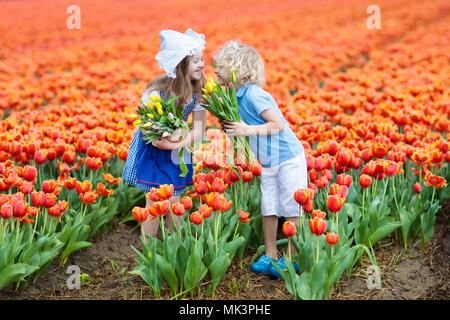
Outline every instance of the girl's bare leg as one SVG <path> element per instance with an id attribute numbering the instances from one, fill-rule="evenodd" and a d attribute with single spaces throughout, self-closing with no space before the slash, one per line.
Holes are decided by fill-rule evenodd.
<path id="1" fill-rule="evenodd" d="M 170 232 L 173 232 L 173 221 L 175 222 L 177 230 L 180 226 L 180 217 L 173 214 L 169 211 L 166 216 L 166 223 L 167 227 Z M 173 204 L 180 201 L 180 195 L 176 196 L 173 196 L 169 199 L 171 207 L 172 207 Z"/>
<path id="2" fill-rule="evenodd" d="M 151 221 L 149 220 L 145 220 L 147 221 L 142 222 L 141 227 L 142 228 L 144 229 L 144 233 L 156 239 L 159 228 L 159 224 L 157 219 L 155 219 Z M 152 202 L 147 197 L 146 199 L 146 206 L 150 206 L 151 208 Z"/>

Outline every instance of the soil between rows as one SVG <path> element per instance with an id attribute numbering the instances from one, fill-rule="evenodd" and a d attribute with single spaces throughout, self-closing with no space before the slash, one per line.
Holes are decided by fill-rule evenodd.
<path id="1" fill-rule="evenodd" d="M 15 285 L 11 285 L 0 292 L 0 300 L 38 300 L 42 299 L 87 300 L 100 300 L 155 299 L 152 290 L 137 276 L 126 273 L 135 267 L 135 254 L 130 246 L 141 250 L 138 230 L 130 231 L 136 225 L 132 222 L 121 224 L 114 218 L 106 231 L 91 247 L 74 253 L 64 266 L 59 266 L 59 259 L 54 260 L 43 275 L 35 284 L 30 283 L 24 288 L 15 289 Z M 333 290 L 329 299 L 338 300 L 392 300 L 403 299 L 446 300 L 450 298 L 449 290 L 450 270 L 450 236 L 448 232 L 448 219 L 450 211 L 450 201 L 447 201 L 437 216 L 434 236 L 420 250 L 420 239 L 414 250 L 406 249 L 391 236 L 379 241 L 374 248 L 378 265 L 381 273 L 381 290 L 368 288 L 368 283 L 370 260 L 366 257 L 361 265 L 356 265 L 349 280 L 346 273 L 342 275 L 338 288 Z M 293 296 L 287 290 L 283 280 L 255 274 L 250 271 L 250 260 L 256 251 L 249 249 L 245 254 L 241 268 L 236 258 L 216 290 L 216 300 L 292 300 Z M 93 281 L 87 283 L 82 283 L 80 289 L 69 289 L 66 282 L 72 273 L 65 273 L 70 265 L 77 265 L 82 273 L 87 273 Z M 194 299 L 211 299 L 211 292 L 207 291 L 208 282 L 206 277 L 195 294 Z M 161 300 L 170 298 L 168 287 L 163 285 Z"/>

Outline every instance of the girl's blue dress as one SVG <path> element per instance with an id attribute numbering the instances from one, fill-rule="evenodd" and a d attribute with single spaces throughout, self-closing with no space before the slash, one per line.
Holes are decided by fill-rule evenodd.
<path id="1" fill-rule="evenodd" d="M 154 147 L 151 143 L 147 144 L 139 127 L 134 135 L 130 145 L 128 155 L 122 176 L 126 182 L 146 192 L 150 191 L 152 187 L 158 188 L 161 184 L 172 184 L 174 187 L 174 195 L 178 195 L 183 193 L 186 186 L 192 185 L 193 181 L 193 171 L 192 154 L 184 149 L 184 160 L 189 172 L 183 177 L 179 177 L 181 171 L 179 166 L 180 162 L 179 149 L 173 150 L 162 150 Z M 195 93 L 190 103 L 185 106 L 183 118 L 186 122 L 197 101 L 197 96 Z M 166 94 L 162 91 L 159 92 L 162 99 L 167 99 Z"/>

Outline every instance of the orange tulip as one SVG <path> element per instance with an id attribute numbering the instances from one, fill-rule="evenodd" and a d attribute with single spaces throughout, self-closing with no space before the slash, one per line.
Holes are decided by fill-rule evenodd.
<path id="1" fill-rule="evenodd" d="M 21 199 L 16 198 L 12 200 L 13 214 L 14 217 L 20 218 L 26 215 L 28 210 L 28 206 L 25 201 Z"/>
<path id="2" fill-rule="evenodd" d="M 56 181 L 54 180 L 46 180 L 42 182 L 42 191 L 45 193 L 53 193 L 58 185 Z"/>
<path id="3" fill-rule="evenodd" d="M 190 221 L 195 224 L 198 225 L 202 223 L 204 218 L 204 216 L 197 211 L 194 211 L 190 216 Z"/>
<path id="4" fill-rule="evenodd" d="M 245 212 L 242 208 L 236 210 L 236 214 L 238 214 L 239 212 L 240 217 L 239 215 L 239 220 L 244 223 L 248 223 L 250 221 L 249 218 L 250 214 L 249 212 Z"/>
<path id="5" fill-rule="evenodd" d="M 359 179 L 359 183 L 362 188 L 368 188 L 371 184 L 372 180 L 370 176 L 366 174 L 362 174 Z"/>
<path id="6" fill-rule="evenodd" d="M 42 201 L 42 206 L 47 207 L 45 208 L 49 208 L 53 206 L 54 206 L 57 200 L 56 195 L 53 193 L 47 193 L 49 194 L 44 194 L 43 203 Z M 35 203 L 34 205 L 36 206 Z"/>
<path id="7" fill-rule="evenodd" d="M 148 207 L 149 213 L 153 216 L 153 220 L 155 218 L 161 217 L 166 215 L 169 210 L 170 206 L 170 202 L 169 200 L 165 200 L 163 201 L 153 202 L 151 207 Z"/>
<path id="8" fill-rule="evenodd" d="M 106 175 L 105 173 L 103 174 L 102 175 L 104 179 L 108 184 L 112 184 L 115 185 L 120 183 L 121 179 L 120 177 L 116 178 L 112 176 L 112 175 L 108 173 Z"/>
<path id="9" fill-rule="evenodd" d="M 327 199 L 327 207 L 329 211 L 335 213 L 341 210 L 345 202 L 345 198 L 340 198 L 342 197 L 338 194 L 334 195 L 329 195 Z"/>
<path id="10" fill-rule="evenodd" d="M 100 158 L 94 158 L 88 157 L 85 159 L 85 163 L 90 170 L 95 170 L 93 171 L 99 170 L 102 166 L 102 159 Z"/>
<path id="11" fill-rule="evenodd" d="M 208 188 L 207 183 L 203 181 L 199 181 L 198 183 L 194 182 L 194 188 L 197 193 L 197 194 L 201 195 L 205 194 L 208 190 Z"/>
<path id="12" fill-rule="evenodd" d="M 282 227 L 282 231 L 286 237 L 292 237 L 296 232 L 296 226 L 293 222 L 289 221 L 285 221 Z"/>
<path id="13" fill-rule="evenodd" d="M 32 181 L 36 178 L 37 174 L 37 169 L 33 166 L 28 166 L 28 165 L 23 169 L 23 173 L 22 175 L 23 179 L 24 179 L 31 182 Z"/>
<path id="14" fill-rule="evenodd" d="M 313 210 L 313 200 L 311 199 L 309 200 L 308 200 L 306 204 L 302 206 L 303 211 L 304 211 L 308 213 L 312 212 Z"/>
<path id="15" fill-rule="evenodd" d="M 132 212 L 133 217 L 134 217 L 137 222 L 143 222 L 147 220 L 149 213 L 148 207 L 144 208 L 138 207 L 133 207 Z"/>
<path id="16" fill-rule="evenodd" d="M 90 191 L 88 191 L 84 193 L 79 193 L 79 196 L 82 202 L 86 204 L 90 204 L 94 203 L 97 199 L 99 195 L 100 194 Z"/>
<path id="17" fill-rule="evenodd" d="M 336 194 L 341 196 L 341 198 L 346 198 L 348 193 L 348 189 L 345 185 L 333 184 L 332 184 L 329 191 L 330 195 L 336 195 Z"/>
<path id="18" fill-rule="evenodd" d="M 333 245 L 337 243 L 338 243 L 339 239 L 339 235 L 335 233 L 331 232 L 332 233 L 326 233 L 326 240 L 328 244 Z"/>
<path id="19" fill-rule="evenodd" d="M 312 213 L 312 218 L 313 218 L 317 217 L 321 219 L 325 219 L 326 215 L 326 213 L 322 211 L 317 209 L 318 210 L 313 210 Z"/>
<path id="20" fill-rule="evenodd" d="M 5 203 L 1 206 L 0 211 L 0 216 L 4 219 L 9 219 L 13 214 L 14 210 L 12 205 L 8 203 Z"/>
<path id="21" fill-rule="evenodd" d="M 224 193 L 227 187 L 227 186 L 224 182 L 224 180 L 220 178 L 214 177 L 212 184 L 211 185 L 208 181 L 207 183 L 209 191 L 212 192 Z"/>
<path id="22" fill-rule="evenodd" d="M 310 229 L 312 233 L 318 236 L 322 235 L 326 231 L 327 225 L 326 221 L 322 219 L 315 217 L 314 219 L 310 219 L 309 222 Z"/>
<path id="23" fill-rule="evenodd" d="M 250 170 L 254 176 L 260 176 L 261 174 L 262 168 L 261 164 L 257 163 L 253 163 L 252 165 L 251 163 Z"/>
<path id="24" fill-rule="evenodd" d="M 92 191 L 92 185 L 90 181 L 88 180 L 86 180 L 82 182 L 78 181 L 76 183 L 76 190 L 78 194 L 84 194 L 84 193 Z"/>
<path id="25" fill-rule="evenodd" d="M 213 208 L 208 206 L 209 205 L 203 204 L 199 207 L 198 212 L 205 218 L 211 217 L 210 216 L 213 210 Z"/>
<path id="26" fill-rule="evenodd" d="M 178 216 L 182 216 L 184 214 L 185 210 L 185 209 L 182 203 L 177 202 L 179 203 L 174 203 L 172 206 L 172 210 L 173 214 L 177 215 Z"/>
<path id="27" fill-rule="evenodd" d="M 294 196 L 295 201 L 301 205 L 305 205 L 308 201 L 313 199 L 315 194 L 315 192 L 313 189 L 307 188 L 303 188 L 305 189 L 297 189 L 299 190 L 295 191 Z"/>
<path id="28" fill-rule="evenodd" d="M 193 203 L 191 198 L 187 196 L 185 196 L 181 199 L 181 203 L 182 203 L 185 210 L 189 211 L 193 207 Z"/>
<path id="29" fill-rule="evenodd" d="M 341 185 L 345 185 L 349 189 L 352 183 L 352 176 L 344 174 L 341 174 L 337 176 L 337 184 Z"/>
<path id="30" fill-rule="evenodd" d="M 114 194 L 115 191 L 111 189 L 112 190 L 107 190 L 104 184 L 100 183 L 97 183 L 97 192 L 101 195 L 105 197 L 110 195 Z"/>
<path id="31" fill-rule="evenodd" d="M 51 216 L 56 217 L 60 220 L 58 221 L 61 222 L 61 212 L 60 207 L 59 205 L 55 205 L 49 208 L 48 209 L 48 214 Z"/>

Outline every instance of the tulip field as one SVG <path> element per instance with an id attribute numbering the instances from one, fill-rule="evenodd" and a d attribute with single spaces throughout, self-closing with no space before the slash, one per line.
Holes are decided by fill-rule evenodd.
<path id="1" fill-rule="evenodd" d="M 193 150 L 194 172 L 193 183 L 175 204 L 170 202 L 174 186 L 163 185 L 146 194 L 123 181 L 122 174 L 131 141 L 136 129 L 134 115 L 146 84 L 162 72 L 154 57 L 160 51 L 159 32 L 165 28 L 184 32 L 188 27 L 206 36 L 204 77 L 215 77 L 212 61 L 214 55 L 228 40 L 239 40 L 256 48 L 265 62 L 265 89 L 273 96 L 289 125 L 304 146 L 308 169 L 308 188 L 291 191 L 304 212 L 297 225 L 279 222 L 278 250 L 298 264 L 300 273 L 288 262 L 280 280 L 286 292 L 286 299 L 330 299 L 342 281 L 364 262 L 377 267 L 377 245 L 388 239 L 409 253 L 424 250 L 435 233 L 437 217 L 447 223 L 449 212 L 443 209 L 449 198 L 450 62 L 450 2 L 445 0 L 347 0 L 213 0 L 123 1 L 115 0 L 39 1 L 0 1 L 0 291 L 18 292 L 30 289 L 44 279 L 51 266 L 66 266 L 71 257 L 96 246 L 98 238 L 116 221 L 139 232 L 139 241 L 130 247 L 135 262 L 126 272 L 127 278 L 139 281 L 148 291 L 148 299 L 221 299 L 218 289 L 232 270 L 244 270 L 252 276 L 249 264 L 264 254 L 260 186 L 261 166 L 257 160 L 230 159 L 231 142 L 213 115 L 208 113 L 206 134 Z M 148 219 L 158 219 L 161 229 L 160 236 L 154 239 L 141 233 L 140 223 Z M 379 6 L 381 28 L 368 28 L 369 5 Z M 80 28 L 68 28 L 69 5 L 77 5 L 80 10 Z M 180 217 L 180 227 L 170 232 L 165 223 L 175 215 Z M 291 256 L 287 244 L 292 243 L 299 253 Z M 146 198 L 152 201 L 152 207 L 145 207 Z M 377 272 L 373 274 L 379 281 L 383 276 Z"/>

